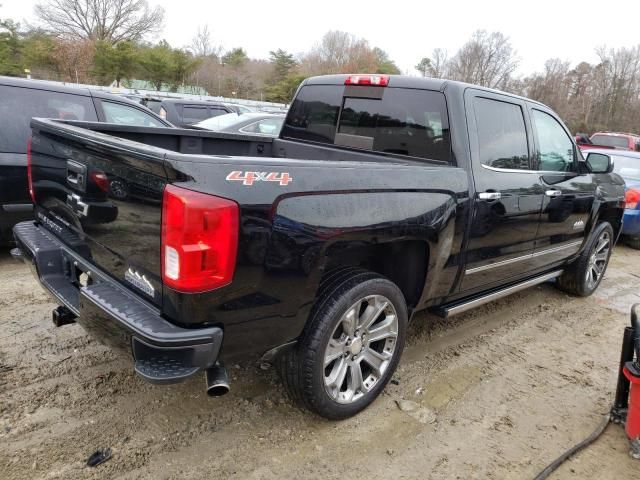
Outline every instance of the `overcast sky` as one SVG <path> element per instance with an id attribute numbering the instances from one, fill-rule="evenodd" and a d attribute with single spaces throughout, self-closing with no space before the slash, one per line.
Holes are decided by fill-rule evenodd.
<path id="1" fill-rule="evenodd" d="M 414 65 L 436 47 L 445 48 L 452 54 L 478 29 L 502 32 L 510 38 L 520 60 L 519 75 L 542 70 L 546 58 L 556 57 L 576 63 L 583 61 L 595 62 L 594 48 L 603 45 L 618 47 L 640 44 L 640 2 L 636 0 L 584 1 L 550 0 L 535 0 L 528 2 L 489 0 L 465 2 L 457 0 L 433 1 L 322 0 L 309 2 L 282 0 L 261 1 L 253 0 L 149 0 L 150 5 L 162 5 L 166 12 L 164 29 L 157 39 L 165 38 L 173 46 L 189 46 L 198 25 L 208 24 L 214 40 L 226 49 L 242 46 L 252 58 L 267 58 L 270 50 L 281 48 L 297 54 L 308 50 L 329 30 L 343 30 L 367 39 L 371 44 L 386 50 L 404 73 L 415 74 Z M 33 7 L 39 0 L 1 0 L 0 18 L 12 18 L 21 22 L 34 23 Z"/>

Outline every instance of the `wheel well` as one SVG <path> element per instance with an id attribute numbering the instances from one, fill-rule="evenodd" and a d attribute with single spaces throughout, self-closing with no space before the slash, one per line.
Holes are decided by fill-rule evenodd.
<path id="1" fill-rule="evenodd" d="M 416 240 L 407 240 L 373 245 L 362 245 L 345 248 L 334 248 L 328 254 L 328 260 L 325 269 L 326 273 L 340 266 L 357 266 L 381 274 L 396 284 L 402 292 L 409 308 L 415 306 L 419 300 L 423 291 L 426 277 L 429 253 L 429 248 L 427 242 Z"/>
<path id="2" fill-rule="evenodd" d="M 599 216 L 599 222 L 606 221 L 610 223 L 614 231 L 614 238 L 617 238 L 619 233 L 622 226 L 622 219 L 621 210 L 616 208 L 609 208 L 601 212 Z"/>

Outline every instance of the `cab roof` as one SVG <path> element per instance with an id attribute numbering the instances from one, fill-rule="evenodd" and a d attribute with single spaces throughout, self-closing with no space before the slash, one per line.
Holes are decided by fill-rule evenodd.
<path id="1" fill-rule="evenodd" d="M 535 100 L 504 91 L 453 80 L 427 77 L 423 77 L 403 75 L 388 75 L 389 79 L 388 87 L 421 89 L 439 91 L 444 92 L 445 89 L 452 87 L 463 91 L 469 88 L 505 95 L 549 108 L 549 107 Z M 302 85 L 344 85 L 347 78 L 353 75 L 382 75 L 380 74 L 335 74 L 310 77 L 303 81 Z"/>

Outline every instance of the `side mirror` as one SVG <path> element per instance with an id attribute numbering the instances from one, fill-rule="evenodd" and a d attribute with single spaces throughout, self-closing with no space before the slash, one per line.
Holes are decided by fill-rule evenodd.
<path id="1" fill-rule="evenodd" d="M 587 156 L 586 162 L 592 174 L 593 173 L 599 174 L 604 173 L 611 173 L 613 170 L 613 162 L 610 156 L 605 154 L 599 153 L 589 153 Z"/>

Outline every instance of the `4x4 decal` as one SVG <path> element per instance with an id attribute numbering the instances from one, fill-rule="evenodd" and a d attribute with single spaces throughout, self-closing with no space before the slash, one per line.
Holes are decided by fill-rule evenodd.
<path id="1" fill-rule="evenodd" d="M 281 186 L 285 186 L 294 181 L 288 172 L 253 172 L 233 171 L 227 175 L 226 180 L 229 181 L 242 181 L 244 185 L 250 186 L 259 181 L 272 182 L 278 182 Z"/>

